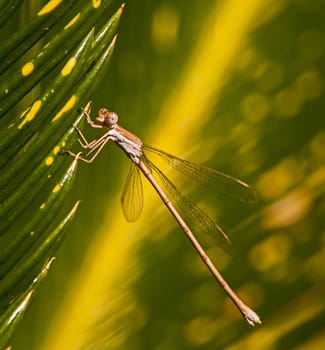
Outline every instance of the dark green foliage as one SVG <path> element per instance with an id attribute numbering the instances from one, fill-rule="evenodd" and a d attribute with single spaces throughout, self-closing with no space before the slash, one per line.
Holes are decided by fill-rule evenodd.
<path id="1" fill-rule="evenodd" d="M 66 233 L 66 228 L 76 212 L 79 203 L 71 204 L 72 209 L 61 209 L 75 177 L 77 163 L 63 151 L 70 148 L 76 141 L 76 136 L 71 124 L 80 122 L 82 115 L 80 108 L 85 106 L 96 84 L 106 68 L 114 48 L 116 31 L 122 11 L 122 7 L 100 28 L 93 27 L 100 18 L 105 18 L 109 1 L 103 1 L 99 7 L 93 7 L 91 2 L 84 1 L 77 4 L 73 1 L 66 1 L 54 8 L 49 8 L 45 5 L 28 25 L 13 35 L 1 46 L 0 55 L 1 88 L 0 95 L 0 204 L 0 348 L 4 349 L 11 334 L 16 326 L 40 282 L 47 273 L 52 258 Z M 8 21 L 19 2 L 9 9 L 5 2 L 0 4 L 1 9 L 0 24 Z M 26 106 L 19 102 L 28 94 Z"/>

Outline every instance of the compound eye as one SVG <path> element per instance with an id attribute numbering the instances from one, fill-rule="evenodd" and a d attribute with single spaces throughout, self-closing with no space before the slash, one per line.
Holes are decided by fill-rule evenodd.
<path id="1" fill-rule="evenodd" d="M 113 112 L 109 112 L 106 118 L 107 118 L 107 121 L 111 126 L 117 124 L 118 120 L 118 116 L 117 113 Z"/>
<path id="2" fill-rule="evenodd" d="M 117 124 L 118 120 L 118 117 L 117 113 L 108 111 L 106 108 L 101 108 L 98 113 L 98 115 L 96 119 L 99 122 L 110 127 Z"/>

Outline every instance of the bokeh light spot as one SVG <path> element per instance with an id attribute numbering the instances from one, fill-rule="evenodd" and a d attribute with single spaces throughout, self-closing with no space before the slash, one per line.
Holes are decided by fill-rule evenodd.
<path id="1" fill-rule="evenodd" d="M 258 122 L 265 118 L 269 113 L 271 108 L 269 99 L 266 95 L 259 93 L 253 93 L 247 96 L 246 96 L 242 102 L 242 111 L 245 116 L 249 121 L 254 122 Z"/>
<path id="2" fill-rule="evenodd" d="M 152 43 L 154 48 L 159 52 L 165 52 L 170 50 L 175 44 L 177 42 L 179 26 L 179 16 L 175 8 L 170 4 L 162 4 L 156 11 L 153 16 L 152 27 Z"/>
<path id="3" fill-rule="evenodd" d="M 257 270 L 264 271 L 268 270 L 276 265 L 281 264 L 289 257 L 291 249 L 291 242 L 288 236 L 281 234 L 275 234 L 270 237 L 259 244 L 254 246 L 251 251 L 249 255 L 251 261 L 253 265 Z"/>
<path id="4" fill-rule="evenodd" d="M 197 346 L 205 344 L 210 341 L 214 338 L 217 330 L 217 328 L 215 320 L 207 317 L 197 317 L 188 323 L 185 327 L 185 336 L 188 341 L 192 344 Z"/>
<path id="5" fill-rule="evenodd" d="M 323 130 L 321 131 L 315 135 L 310 144 L 310 148 L 312 152 L 315 156 L 321 160 L 325 160 L 325 130 Z"/>
<path id="6" fill-rule="evenodd" d="M 287 227 L 296 223 L 309 212 L 311 206 L 312 200 L 310 192 L 307 189 L 300 188 L 292 192 L 279 201 L 274 204 L 265 210 L 263 218 L 263 223 L 265 228 L 268 229 L 280 228 Z"/>
<path id="7" fill-rule="evenodd" d="M 264 173 L 260 178 L 257 185 L 258 189 L 259 195 L 266 199 L 270 199 L 278 197 L 291 187 L 295 183 L 299 180 L 301 174 L 301 170 L 299 164 L 295 159 L 291 158 L 287 158 L 281 162 L 273 168 Z"/>
<path id="8" fill-rule="evenodd" d="M 283 67 L 279 64 L 272 62 L 268 62 L 266 69 L 260 77 L 257 83 L 259 88 L 265 91 L 273 91 L 279 87 L 283 81 L 284 79 L 284 71 Z"/>
<path id="9" fill-rule="evenodd" d="M 325 274 L 325 269 L 321 268 L 318 267 L 323 266 L 324 266 L 325 262 L 325 247 L 322 247 L 319 251 L 307 259 L 303 265 L 303 272 L 306 277 L 309 281 L 310 280 L 314 282 L 318 282 L 322 283 L 323 280 L 324 282 Z"/>
<path id="10" fill-rule="evenodd" d="M 321 94 L 323 90 L 323 84 L 322 79 L 320 73 L 316 70 L 309 70 L 307 71 L 302 73 L 297 79 L 295 83 L 295 88 L 296 90 L 299 94 L 302 99 L 307 100 L 312 100 L 318 98 Z"/>
<path id="11" fill-rule="evenodd" d="M 277 115 L 281 117 L 288 118 L 293 117 L 299 113 L 302 105 L 302 101 L 300 97 L 296 92 L 294 89 L 287 88 L 282 90 L 275 96 L 274 105 L 275 111 Z"/>
<path id="12" fill-rule="evenodd" d="M 246 70 L 253 65 L 256 59 L 256 51 L 251 47 L 249 47 L 245 49 L 240 53 L 239 52 L 238 58 L 236 61 L 237 67 L 242 70 Z"/>

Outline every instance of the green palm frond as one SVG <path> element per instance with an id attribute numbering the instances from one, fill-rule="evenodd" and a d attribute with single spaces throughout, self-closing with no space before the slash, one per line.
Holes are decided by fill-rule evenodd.
<path id="1" fill-rule="evenodd" d="M 110 60 L 116 40 L 116 32 L 123 6 L 99 28 L 93 28 L 97 21 L 105 18 L 105 13 L 110 1 L 100 3 L 84 1 L 74 5 L 72 0 L 51 7 L 51 2 L 44 6 L 26 27 L 14 34 L 0 49 L 0 114 L 1 118 L 0 143 L 0 274 L 0 349 L 4 348 L 9 337 L 28 304 L 31 297 L 48 270 L 50 262 L 66 232 L 66 227 L 73 217 L 78 207 L 78 202 L 64 212 L 60 210 L 71 187 L 76 171 L 76 162 L 62 153 L 76 142 L 76 136 L 72 124 L 78 124 L 82 116 L 79 109 L 85 105 Z M 0 16 L 0 24 L 8 21 L 11 11 L 7 10 Z M 35 53 L 34 47 L 31 52 L 34 56 L 30 58 L 25 55 L 35 44 L 39 43 L 40 49 Z M 26 95 L 26 107 L 19 103 Z"/>

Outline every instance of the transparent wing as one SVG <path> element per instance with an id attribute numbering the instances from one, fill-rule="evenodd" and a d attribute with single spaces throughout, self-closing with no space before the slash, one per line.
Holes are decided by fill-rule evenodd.
<path id="1" fill-rule="evenodd" d="M 229 239 L 221 227 L 206 214 L 187 197 L 181 193 L 172 183 L 165 174 L 160 171 L 155 165 L 144 156 L 143 155 L 143 160 L 148 167 L 155 173 L 156 173 L 166 191 L 170 195 L 170 199 L 183 217 L 186 222 L 192 227 L 199 232 L 203 232 L 208 235 L 216 239 L 219 246 L 229 253 L 232 251 L 231 243 Z"/>
<path id="2" fill-rule="evenodd" d="M 136 165 L 132 162 L 131 162 L 129 170 L 123 189 L 121 199 L 122 210 L 127 221 L 132 222 L 136 221 L 140 216 L 142 211 L 143 205 L 143 193 L 141 180 L 140 171 Z"/>
<path id="3" fill-rule="evenodd" d="M 145 144 L 144 149 L 157 155 L 173 168 L 195 181 L 214 190 L 215 191 L 239 200 L 243 202 L 252 203 L 256 202 L 256 194 L 247 184 L 242 181 L 231 176 L 207 167 L 195 164 L 172 155 Z"/>

